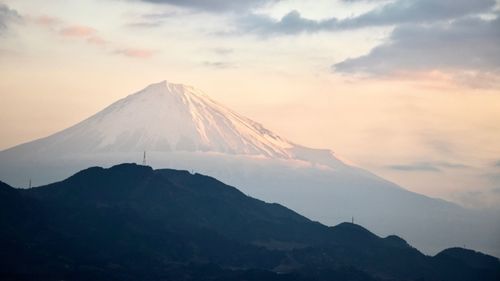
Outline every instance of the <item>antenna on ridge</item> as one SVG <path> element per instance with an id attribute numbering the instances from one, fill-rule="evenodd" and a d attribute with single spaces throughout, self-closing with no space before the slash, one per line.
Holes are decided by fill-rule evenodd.
<path id="1" fill-rule="evenodd" d="M 32 186 L 32 181 L 30 177 L 29 182 L 29 188 L 33 187 Z"/>
<path id="2" fill-rule="evenodd" d="M 145 150 L 143 154 L 143 158 L 142 165 L 144 165 L 145 167 L 146 163 L 146 152 Z"/>
<path id="3" fill-rule="evenodd" d="M 353 225 L 354 223 L 354 217 L 352 217 L 352 221 L 351 221 Z"/>

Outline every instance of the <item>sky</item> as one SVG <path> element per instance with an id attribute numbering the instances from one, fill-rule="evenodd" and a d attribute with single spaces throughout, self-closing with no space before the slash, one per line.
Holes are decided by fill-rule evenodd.
<path id="1" fill-rule="evenodd" d="M 79 122 L 113 102 L 150 84 L 164 80 L 191 85 L 200 89 L 219 102 L 255 120 L 288 139 L 306 146 L 331 149 L 340 157 L 413 191 L 458 203 L 471 208 L 500 208 L 500 2 L 493 0 L 251 0 L 243 1 L 197 0 L 0 0 L 0 150 L 48 135 Z"/>

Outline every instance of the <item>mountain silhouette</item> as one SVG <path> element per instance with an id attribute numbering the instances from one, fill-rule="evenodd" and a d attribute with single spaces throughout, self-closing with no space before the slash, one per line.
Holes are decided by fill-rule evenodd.
<path id="1" fill-rule="evenodd" d="M 271 204 L 248 196 L 236 189 L 208 176 L 170 169 L 154 170 L 150 167 L 133 164 L 121 164 L 108 169 L 93 167 L 79 172 L 65 180 L 44 186 L 28 189 L 15 189 L 0 181 L 0 280 L 257 280 L 497 280 L 500 276 L 500 263 L 496 258 L 470 250 L 455 248 L 445 250 L 433 257 L 424 255 L 397 236 L 379 237 L 356 223 L 344 223 L 329 227 L 313 221 L 279 204 Z"/>

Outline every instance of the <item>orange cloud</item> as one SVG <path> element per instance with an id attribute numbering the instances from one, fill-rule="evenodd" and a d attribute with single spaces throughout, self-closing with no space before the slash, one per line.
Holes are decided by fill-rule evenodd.
<path id="1" fill-rule="evenodd" d="M 63 28 L 60 32 L 61 35 L 67 37 L 89 37 L 94 35 L 98 32 L 96 30 L 90 27 L 78 25 L 74 25 Z"/>
<path id="2" fill-rule="evenodd" d="M 106 49 L 115 50 L 111 53 L 122 55 L 128 57 L 146 59 L 151 57 L 157 52 L 153 50 L 142 48 L 120 48 L 120 44 L 106 39 L 99 34 L 98 30 L 88 26 L 68 23 L 58 18 L 44 15 L 40 16 L 30 16 L 31 22 L 55 32 L 60 36 L 70 39 L 77 40 L 84 40 L 87 44 Z"/>
<path id="3" fill-rule="evenodd" d="M 144 59 L 152 57 L 154 55 L 155 51 L 147 49 L 133 48 L 126 48 L 122 49 L 117 49 L 115 52 L 115 53 L 124 55 L 124 56 L 136 58 L 142 58 Z"/>
<path id="4" fill-rule="evenodd" d="M 53 17 L 49 16 L 44 15 L 40 16 L 32 18 L 32 21 L 37 24 L 44 26 L 50 27 L 61 24 L 61 20 L 55 17 Z"/>
<path id="5" fill-rule="evenodd" d="M 107 41 L 101 37 L 97 35 L 93 35 L 87 39 L 87 42 L 92 44 L 99 45 L 105 45 L 109 42 Z"/>

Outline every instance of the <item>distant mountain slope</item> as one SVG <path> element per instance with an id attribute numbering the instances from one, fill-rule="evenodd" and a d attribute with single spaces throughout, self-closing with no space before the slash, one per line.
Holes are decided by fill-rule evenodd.
<path id="1" fill-rule="evenodd" d="M 497 280 L 500 275 L 500 264 L 498 259 L 482 254 L 459 249 L 449 249 L 434 257 L 425 256 L 397 236 L 380 238 L 359 225 L 344 223 L 331 228 L 312 221 L 278 204 L 270 204 L 248 197 L 236 189 L 207 176 L 174 170 L 154 170 L 149 167 L 130 164 L 123 164 L 107 169 L 95 167 L 84 170 L 61 182 L 26 190 L 14 189 L 0 182 L 0 279 L 5 280 L 54 280 L 157 280 L 161 279 L 190 280 L 422 280 Z"/>
<path id="2" fill-rule="evenodd" d="M 330 150 L 308 148 L 294 143 L 266 129 L 261 125 L 219 104 L 192 87 L 163 81 L 149 86 L 112 104 L 96 114 L 71 127 L 47 137 L 20 145 L 0 152 L 0 177 L 12 186 L 27 187 L 30 177 L 35 185 L 46 184 L 71 175 L 89 166 L 110 166 L 125 162 L 142 162 L 143 152 L 147 152 L 147 163 L 156 168 L 183 169 L 211 175 L 241 189 L 244 193 L 268 201 L 281 203 L 311 218 L 329 225 L 334 225 L 354 217 L 376 233 L 382 235 L 398 233 L 406 237 L 411 244 L 428 253 L 436 253 L 443 248 L 466 244 L 479 250 L 500 256 L 500 215 L 468 210 L 454 204 L 413 193 L 363 170 L 344 163 Z"/>

